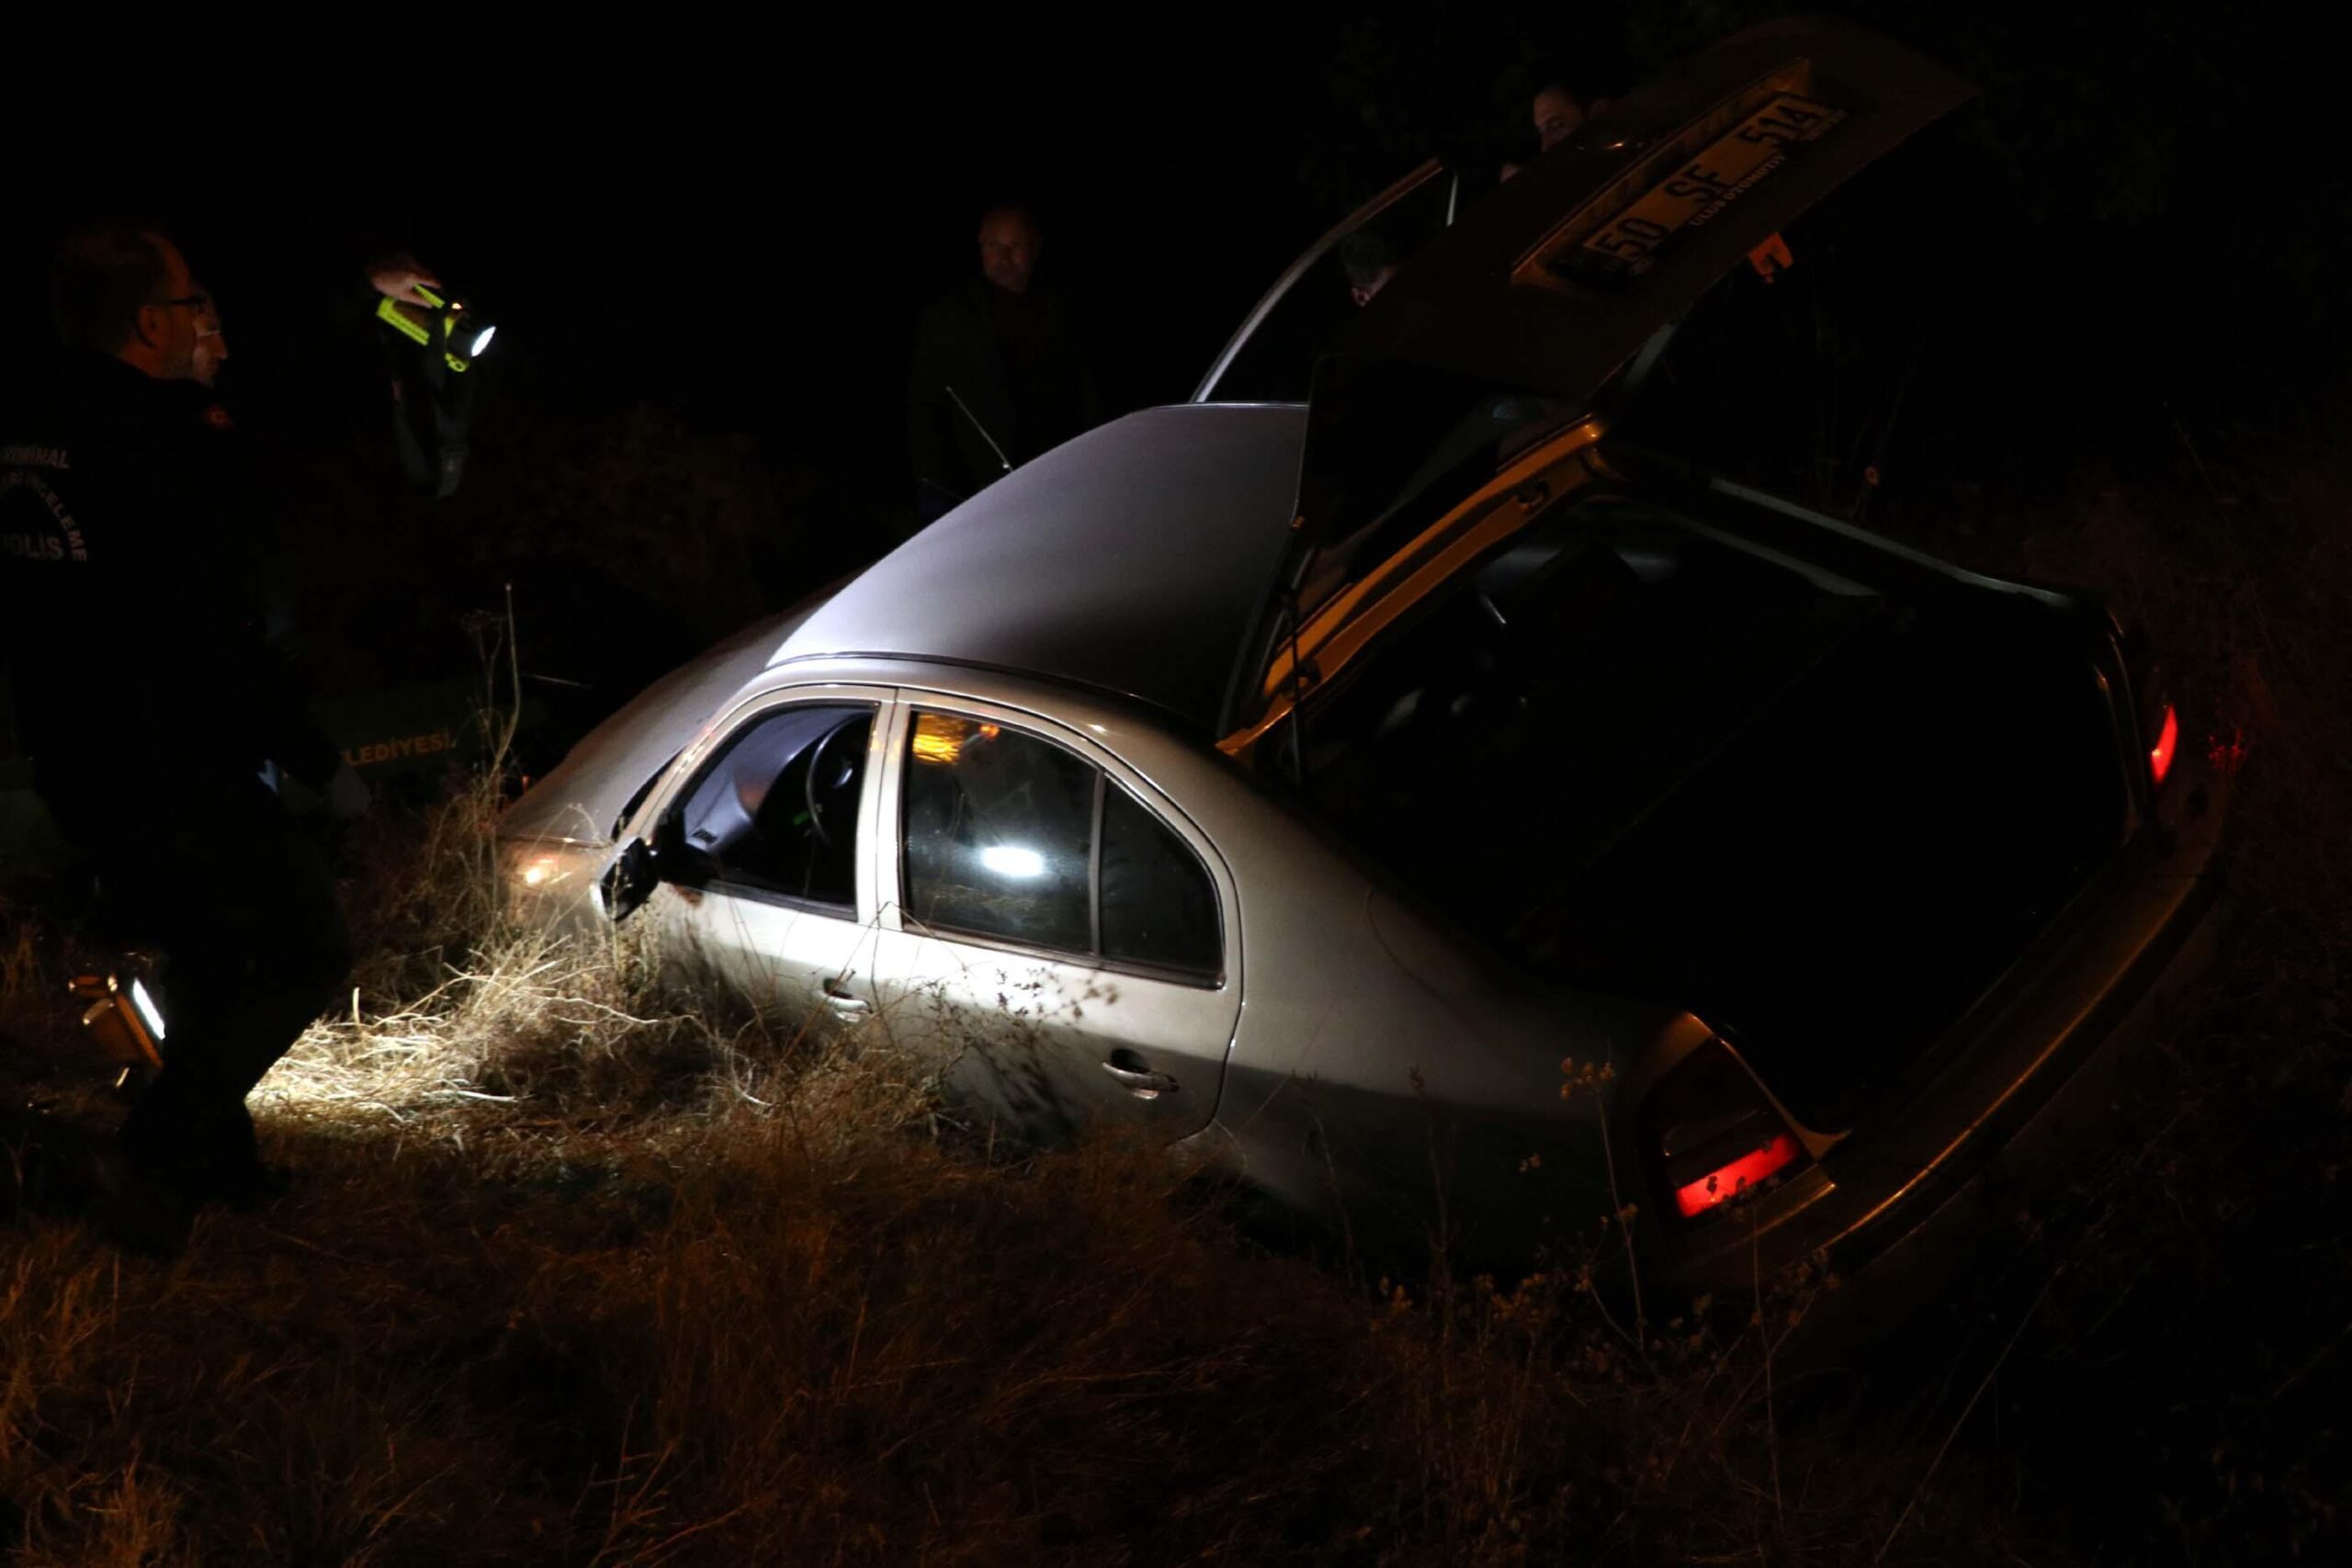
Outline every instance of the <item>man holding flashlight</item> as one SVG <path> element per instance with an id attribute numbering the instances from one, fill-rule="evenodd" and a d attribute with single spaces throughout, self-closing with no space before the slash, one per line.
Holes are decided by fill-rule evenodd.
<path id="1" fill-rule="evenodd" d="M 206 1201 L 247 1204 L 273 1196 L 281 1179 L 263 1165 L 243 1101 L 250 1089 L 339 991 L 350 957 L 332 874 L 262 775 L 269 764 L 322 791 L 338 817 L 364 811 L 368 791 L 317 728 L 293 671 L 267 642 L 249 526 L 205 415 L 212 400 L 197 384 L 213 308 L 168 237 L 130 224 L 77 229 L 56 251 L 51 296 L 66 353 L 51 389 L 0 431 L 0 642 L 37 787 L 62 834 L 95 863 L 107 936 L 164 951 L 171 964 L 161 995 L 164 1067 L 126 1121 L 102 1218 L 126 1244 L 168 1252 Z"/>

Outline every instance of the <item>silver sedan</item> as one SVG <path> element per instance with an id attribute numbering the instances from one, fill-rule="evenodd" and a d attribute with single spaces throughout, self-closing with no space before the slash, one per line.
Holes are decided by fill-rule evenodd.
<path id="1" fill-rule="evenodd" d="M 1857 28 L 1803 23 L 1720 45 L 1464 212 L 1433 165 L 1325 238 L 1256 312 L 1193 404 L 1131 414 L 1012 473 L 843 587 L 748 631 L 654 686 L 591 735 L 511 810 L 503 827 L 514 885 L 537 919 L 650 926 L 677 983 L 782 1010 L 828 1010 L 933 1057 L 967 1113 L 1038 1141 L 1124 1122 L 1295 1210 L 1359 1234 L 1400 1228 L 1498 1252 L 1633 1208 L 1645 1268 L 1696 1289 L 1834 1247 L 1856 1262 L 1917 1235 L 1992 1166 L 2064 1148 L 2105 1064 L 2188 949 L 2211 901 L 2223 798 L 2139 646 L 2091 599 L 1972 574 L 1777 499 L 1623 448 L 1611 432 L 1670 323 L 1818 197 L 1966 95 L 1930 63 Z M 1305 403 L 1222 401 L 1295 291 L 1347 233 L 1439 188 L 1444 220 L 1322 359 Z"/>

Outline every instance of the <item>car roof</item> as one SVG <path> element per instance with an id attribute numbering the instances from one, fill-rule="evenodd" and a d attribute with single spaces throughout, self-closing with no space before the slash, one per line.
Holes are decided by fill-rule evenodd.
<path id="1" fill-rule="evenodd" d="M 869 568 L 784 638 L 769 664 L 815 658 L 899 657 L 981 666 L 1086 687 L 1152 705 L 1200 737 L 1214 739 L 1246 635 L 1285 543 L 1297 482 L 1306 411 L 1297 404 L 1187 404 L 1140 411 L 1091 431 L 1015 469 Z"/>

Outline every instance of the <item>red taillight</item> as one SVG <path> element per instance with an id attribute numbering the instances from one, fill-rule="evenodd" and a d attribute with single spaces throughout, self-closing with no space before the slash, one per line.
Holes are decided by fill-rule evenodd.
<path id="1" fill-rule="evenodd" d="M 1800 1152 L 1799 1145 L 1786 1134 L 1777 1134 L 1766 1145 L 1677 1190 L 1677 1204 L 1683 1217 L 1693 1217 L 1732 1199 L 1794 1163 Z"/>
<path id="2" fill-rule="evenodd" d="M 1808 1151 L 1726 1043 L 1717 1039 L 1690 1053 L 1645 1098 L 1644 1110 L 1655 1155 L 1656 1191 L 1672 1194 L 1681 1221 L 1703 1221 L 1740 1194 L 1796 1172 L 1810 1163 Z"/>
<path id="3" fill-rule="evenodd" d="M 2166 704 L 2156 744 L 2150 750 L 2150 766 L 2154 784 L 2159 786 L 2164 784 L 2175 758 L 2178 737 L 2178 725 L 2176 710 Z"/>

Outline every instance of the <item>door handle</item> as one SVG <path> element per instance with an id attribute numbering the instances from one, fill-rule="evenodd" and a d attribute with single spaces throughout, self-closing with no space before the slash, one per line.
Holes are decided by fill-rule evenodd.
<path id="1" fill-rule="evenodd" d="M 1164 1073 L 1124 1066 L 1115 1058 L 1101 1063 L 1102 1069 L 1129 1093 L 1137 1099 L 1148 1100 L 1178 1090 L 1181 1086 L 1173 1077 Z M 1132 1053 L 1124 1052 L 1117 1054 L 1137 1063 L 1142 1059 Z"/>
<path id="2" fill-rule="evenodd" d="M 870 1002 L 852 991 L 843 979 L 837 976 L 827 976 L 820 985 L 828 1006 L 838 1014 L 845 1016 L 863 1015 L 870 1010 Z"/>

